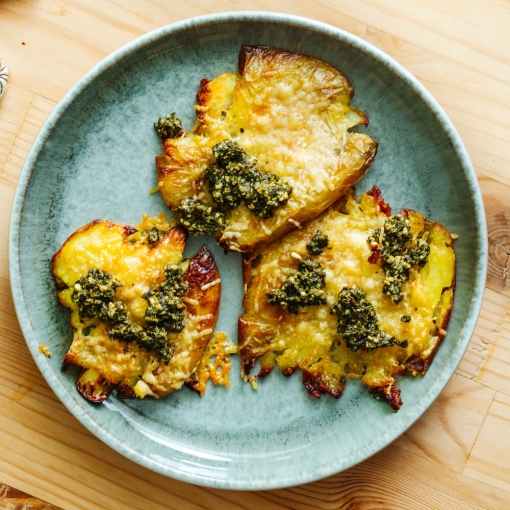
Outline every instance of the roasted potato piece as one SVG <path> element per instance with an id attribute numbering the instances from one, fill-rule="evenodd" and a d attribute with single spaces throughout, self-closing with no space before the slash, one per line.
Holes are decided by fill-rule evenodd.
<path id="1" fill-rule="evenodd" d="M 219 311 L 221 285 L 218 272 L 212 256 L 205 247 L 190 260 L 182 260 L 187 234 L 180 226 L 163 231 L 156 228 L 156 237 L 150 240 L 132 227 L 104 221 L 94 221 L 72 234 L 54 256 L 51 263 L 51 271 L 56 283 L 59 302 L 71 310 L 71 324 L 73 331 L 73 341 L 63 363 L 64 368 L 70 364 L 81 366 L 83 370 L 77 382 L 78 391 L 89 400 L 97 403 L 105 400 L 114 388 L 121 397 L 160 397 L 179 389 L 194 371 L 212 335 Z M 182 273 L 181 313 L 184 321 L 182 331 L 164 321 L 162 328 L 163 353 L 169 352 L 168 359 L 149 347 L 144 347 L 132 338 L 118 334 L 112 337 L 113 323 L 98 316 L 82 316 L 75 292 L 77 287 L 93 268 L 102 271 L 117 282 L 113 287 L 115 303 L 120 303 L 125 315 L 123 325 L 127 324 L 146 331 L 152 316 L 146 314 L 151 301 L 147 294 L 150 289 L 161 289 L 165 281 L 167 264 Z M 94 298 L 94 289 L 85 296 L 90 300 Z M 161 221 L 154 221 L 153 225 L 161 226 Z M 151 233 L 150 228 L 142 233 Z"/>
<path id="2" fill-rule="evenodd" d="M 310 394 L 318 398 L 323 392 L 339 398 L 348 378 L 360 378 L 372 395 L 389 403 L 393 410 L 398 410 L 403 403 L 394 376 L 400 374 L 425 374 L 445 333 L 453 302 L 455 282 L 455 255 L 451 236 L 441 224 L 427 220 L 417 212 L 405 209 L 398 215 L 390 216 L 391 208 L 383 201 L 378 188 L 356 199 L 352 191 L 339 211 L 332 207 L 301 230 L 293 232 L 262 249 L 244 256 L 243 276 L 245 287 L 244 305 L 246 313 L 239 318 L 239 347 L 244 375 L 248 376 L 257 361 L 261 361 L 259 378 L 267 376 L 275 365 L 288 376 L 300 368 L 303 374 L 303 383 Z M 325 304 L 292 308 L 301 298 L 298 274 L 303 260 L 312 260 L 323 268 L 325 285 L 316 291 L 325 297 Z M 328 244 L 319 255 L 311 255 L 311 241 L 318 233 L 327 237 Z M 396 272 L 392 273 L 388 260 L 402 268 L 401 274 L 407 273 L 408 279 L 395 291 Z M 299 290 L 293 294 L 283 292 L 289 281 Z M 395 250 L 399 239 L 401 252 L 391 254 L 389 247 Z M 276 296 L 285 298 L 276 304 L 269 304 Z M 389 228 L 400 220 L 400 230 Z M 308 289 L 303 285 L 301 292 L 304 297 Z"/>
<path id="3" fill-rule="evenodd" d="M 226 73 L 210 81 L 202 80 L 196 107 L 198 122 L 193 132 L 183 132 L 177 137 L 163 139 L 164 154 L 155 158 L 162 197 L 175 213 L 183 200 L 191 197 L 225 212 L 225 222 L 215 234 L 222 246 L 232 251 L 247 252 L 266 244 L 312 219 L 333 203 L 364 175 L 375 157 L 378 144 L 367 135 L 348 131 L 357 124 L 369 124 L 366 114 L 348 105 L 354 92 L 347 78 L 330 64 L 315 58 L 265 46 L 243 46 L 239 58 L 239 75 Z M 211 148 L 226 139 L 234 140 L 250 156 L 254 157 L 261 171 L 273 174 L 292 188 L 289 201 L 273 209 L 271 217 L 260 217 L 252 212 L 245 202 L 226 210 L 214 202 L 204 176 L 206 168 L 215 162 Z"/>

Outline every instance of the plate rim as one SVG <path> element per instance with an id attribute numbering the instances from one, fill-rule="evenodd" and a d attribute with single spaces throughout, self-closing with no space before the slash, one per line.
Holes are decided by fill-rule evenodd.
<path id="1" fill-rule="evenodd" d="M 208 487 L 241 490 L 264 490 L 282 488 L 311 482 L 338 473 L 363 461 L 387 446 L 410 427 L 435 400 L 453 375 L 466 350 L 476 325 L 481 308 L 485 287 L 488 253 L 487 230 L 483 200 L 474 169 L 466 149 L 452 122 L 438 102 L 426 88 L 404 67 L 392 57 L 360 37 L 327 23 L 291 14 L 261 11 L 235 11 L 202 15 L 186 19 L 160 27 L 129 42 L 104 58 L 71 87 L 54 109 L 39 132 L 30 150 L 21 172 L 15 192 L 11 211 L 9 235 L 9 267 L 11 290 L 16 312 L 24 338 L 37 365 L 50 387 L 75 418 L 104 443 L 133 461 L 151 470 L 178 480 Z M 472 312 L 459 332 L 459 347 L 451 357 L 425 397 L 415 404 L 412 412 L 399 422 L 399 426 L 381 438 L 350 455 L 313 472 L 298 472 L 284 479 L 242 480 L 228 480 L 192 474 L 158 463 L 123 443 L 89 415 L 76 413 L 72 404 L 73 399 L 39 354 L 37 335 L 31 326 L 22 288 L 18 245 L 23 205 L 28 186 L 40 154 L 49 136 L 69 106 L 91 83 L 110 67 L 149 44 L 172 34 L 205 25 L 244 21 L 249 22 L 264 22 L 289 25 L 320 33 L 361 50 L 387 67 L 395 76 L 404 81 L 420 98 L 438 120 L 460 162 L 473 205 L 478 235 L 477 243 L 478 257 L 477 275 L 470 307 Z"/>

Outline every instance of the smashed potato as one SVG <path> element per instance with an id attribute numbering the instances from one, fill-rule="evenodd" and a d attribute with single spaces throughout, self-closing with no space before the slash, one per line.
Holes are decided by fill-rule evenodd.
<path id="1" fill-rule="evenodd" d="M 202 80 L 196 107 L 198 122 L 192 132 L 183 131 L 180 122 L 171 115 L 155 124 L 163 142 L 164 153 L 156 158 L 159 188 L 165 202 L 192 233 L 215 235 L 221 245 L 231 251 L 247 252 L 264 245 L 311 220 L 333 203 L 364 175 L 375 157 L 378 144 L 366 134 L 349 132 L 350 128 L 360 124 L 368 125 L 367 115 L 349 105 L 354 92 L 350 82 L 340 71 L 320 59 L 264 46 L 242 46 L 239 58 L 239 74 L 225 73 L 210 81 Z M 231 150 L 228 170 L 212 152 L 224 141 L 233 141 L 245 154 L 238 157 Z M 219 167 L 222 180 L 217 179 Z M 213 177 L 205 179 L 206 172 Z"/>
<path id="2" fill-rule="evenodd" d="M 145 217 L 140 229 L 105 221 L 95 221 L 86 225 L 71 235 L 51 260 L 51 271 L 56 283 L 59 302 L 71 311 L 71 324 L 73 331 L 73 340 L 63 364 L 64 368 L 71 364 L 83 367 L 77 382 L 77 388 L 86 399 L 95 402 L 103 402 L 115 388 L 120 397 L 161 397 L 181 388 L 195 370 L 212 336 L 219 312 L 221 284 L 213 257 L 205 247 L 190 259 L 182 260 L 187 234 L 181 227 L 171 227 L 160 218 L 150 221 Z"/>
<path id="3" fill-rule="evenodd" d="M 243 273 L 245 288 L 244 306 L 246 313 L 239 318 L 239 346 L 244 374 L 247 379 L 257 360 L 262 361 L 258 379 L 268 375 L 276 365 L 284 374 L 290 375 L 298 369 L 302 371 L 303 383 L 309 394 L 319 398 L 322 392 L 339 398 L 349 378 L 360 378 L 372 395 L 385 401 L 397 412 L 403 403 L 394 376 L 402 374 L 425 374 L 442 339 L 445 335 L 454 297 L 455 277 L 455 256 L 451 235 L 441 224 L 427 220 L 418 212 L 406 209 L 391 217 L 391 210 L 376 187 L 356 200 L 353 191 L 339 210 L 332 207 L 301 230 L 293 232 L 264 248 L 245 255 Z M 312 260 L 309 271 L 318 271 L 313 281 L 315 286 L 300 277 L 299 269 L 306 260 Z M 310 244 L 319 231 L 326 240 L 319 254 L 311 255 Z M 324 293 L 324 300 L 310 303 L 307 292 Z M 280 298 L 277 302 L 270 302 L 274 294 Z"/>

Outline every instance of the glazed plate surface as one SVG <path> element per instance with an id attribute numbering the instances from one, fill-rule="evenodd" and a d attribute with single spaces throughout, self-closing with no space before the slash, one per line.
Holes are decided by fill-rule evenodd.
<path id="1" fill-rule="evenodd" d="M 387 55 L 357 37 L 322 23 L 286 15 L 253 12 L 217 14 L 185 21 L 150 32 L 117 51 L 91 70 L 59 103 L 36 139 L 21 175 L 13 207 L 10 238 L 11 283 L 20 324 L 29 347 L 45 379 L 71 412 L 100 439 L 132 460 L 158 472 L 184 481 L 213 487 L 239 489 L 266 489 L 306 483 L 349 468 L 388 445 L 422 415 L 450 379 L 468 344 L 479 313 L 485 281 L 487 249 L 483 205 L 472 166 L 457 133 L 436 101 L 409 73 Z M 448 333 L 426 377 L 399 377 L 404 405 L 397 414 L 370 397 L 359 381 L 350 380 L 340 400 L 325 396 L 318 400 L 308 397 L 298 373 L 288 379 L 276 370 L 254 390 L 240 378 L 239 356 L 232 357 L 231 388 L 209 386 L 202 399 L 187 388 L 161 400 L 121 400 L 112 395 L 104 405 L 90 405 L 75 391 L 76 370 L 61 371 L 62 360 L 72 339 L 67 310 L 59 306 L 49 267 L 51 257 L 73 231 L 94 219 L 137 225 L 143 213 L 153 216 L 167 210 L 159 195 L 148 194 L 156 184 L 154 157 L 162 151 L 152 123 L 159 117 L 175 111 L 188 130 L 193 126 L 195 97 L 201 79 L 237 69 L 237 57 L 242 44 L 265 44 L 322 58 L 348 75 L 355 89 L 353 105 L 367 113 L 371 124 L 363 130 L 379 142 L 379 152 L 370 171 L 356 188 L 360 194 L 377 184 L 395 212 L 404 206 L 420 211 L 460 236 L 455 245 L 457 256 L 457 291 Z M 205 243 L 214 254 L 224 284 L 218 328 L 237 340 L 237 317 L 242 314 L 241 258 L 238 254 L 225 255 L 212 238 L 190 238 L 185 256 L 191 255 Z M 45 342 L 54 354 L 48 359 L 37 350 Z"/>

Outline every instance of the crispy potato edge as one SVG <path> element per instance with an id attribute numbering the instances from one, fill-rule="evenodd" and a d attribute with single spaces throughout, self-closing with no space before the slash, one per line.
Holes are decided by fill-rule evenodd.
<path id="1" fill-rule="evenodd" d="M 241 359 L 242 374 L 247 377 L 258 360 L 263 357 L 265 353 L 253 354 L 249 347 L 250 338 L 256 335 L 258 339 L 268 338 L 272 336 L 270 326 L 259 324 L 247 312 L 238 319 L 238 335 Z M 456 257 L 455 262 L 452 285 L 444 288 L 442 294 L 447 291 L 451 291 L 451 297 L 447 306 L 442 314 L 441 323 L 437 323 L 438 339 L 430 355 L 424 358 L 416 356 L 412 356 L 402 362 L 402 369 L 394 375 L 424 375 L 430 366 L 446 334 L 446 329 L 450 319 L 455 295 L 456 283 Z M 401 391 L 396 384 L 396 380 L 392 377 L 388 377 L 387 383 L 374 386 L 365 385 L 372 397 L 387 402 L 395 413 L 402 407 Z M 319 374 L 303 371 L 303 384 L 310 395 L 320 399 L 320 393 L 328 393 L 337 399 L 343 393 L 339 390 L 338 395 L 328 391 Z M 243 281 L 245 288 L 245 295 L 251 285 L 252 269 L 258 265 L 261 249 L 243 255 L 242 266 Z M 382 213 L 388 216 L 391 214 L 391 208 L 384 201 L 378 188 L 374 187 L 367 193 L 373 197 Z M 449 241 L 445 244 L 453 249 L 453 238 L 447 229 L 441 224 L 437 222 L 430 222 L 429 227 L 439 228 Z M 260 372 L 256 377 L 261 379 L 265 377 L 272 371 L 273 367 L 262 366 Z M 343 202 L 342 197 L 331 207 L 338 212 Z M 407 208 L 400 210 L 401 214 L 407 215 L 417 212 Z M 293 371 L 284 375 L 291 375 Z"/>

